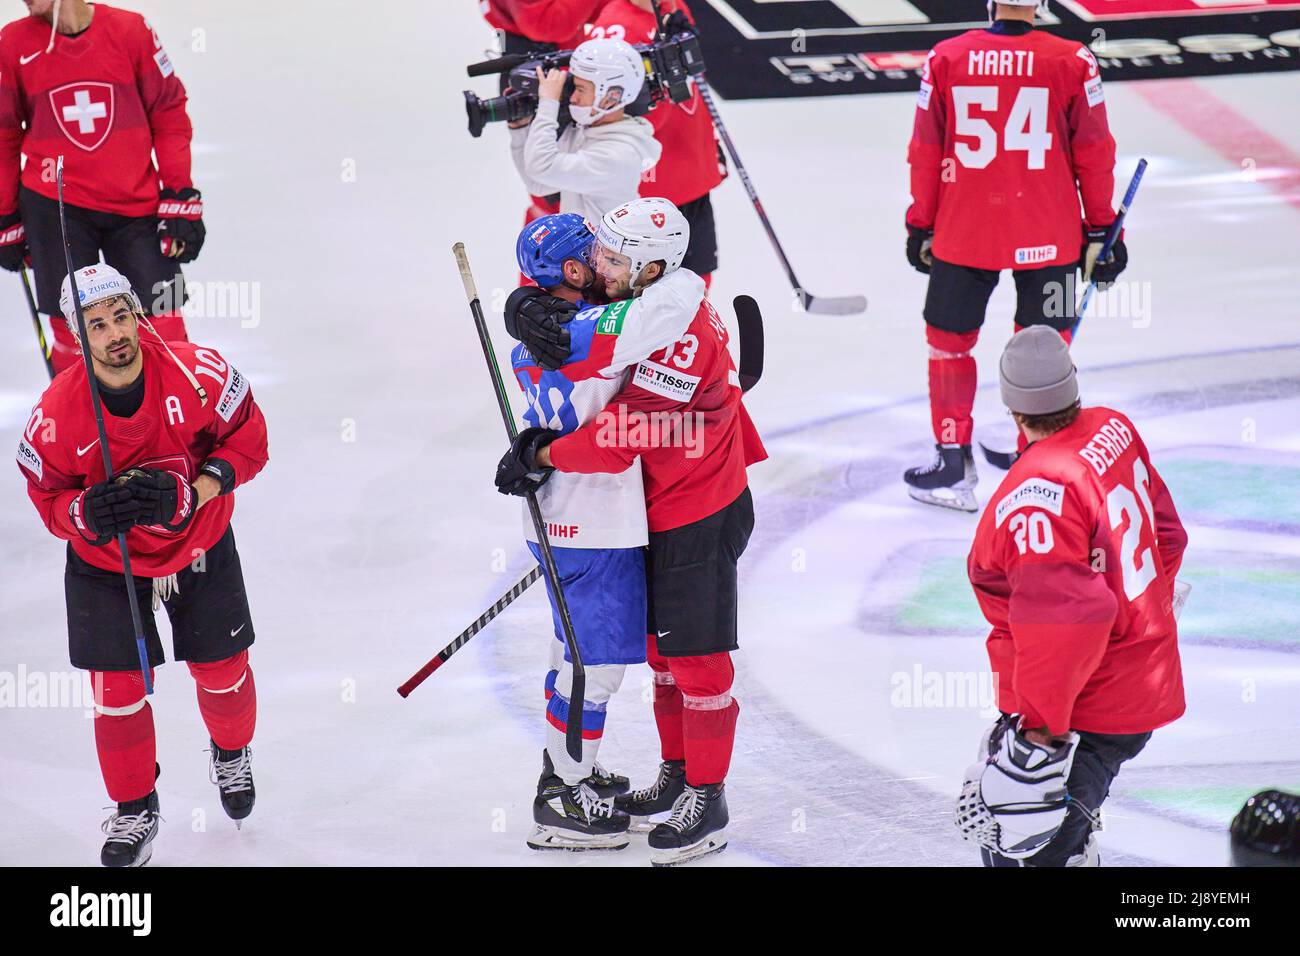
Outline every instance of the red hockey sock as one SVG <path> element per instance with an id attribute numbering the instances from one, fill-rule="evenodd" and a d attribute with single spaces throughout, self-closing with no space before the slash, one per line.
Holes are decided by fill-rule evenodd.
<path id="1" fill-rule="evenodd" d="M 147 320 L 153 327 L 159 337 L 165 341 L 188 341 L 187 332 L 182 312 L 177 311 L 150 317 Z M 141 334 L 148 335 L 147 330 Z"/>
<path id="2" fill-rule="evenodd" d="M 237 750 L 247 745 L 252 740 L 256 718 L 256 694 L 253 673 L 248 662 L 248 652 L 245 650 L 230 658 L 212 663 L 188 663 L 189 668 L 196 681 L 200 713 L 213 741 L 222 749 Z"/>
<path id="3" fill-rule="evenodd" d="M 730 694 L 734 673 L 730 655 L 725 653 L 669 659 L 682 696 L 683 731 L 686 759 L 686 781 L 692 786 L 721 783 L 727 775 L 732 754 L 739 706 Z"/>
<path id="4" fill-rule="evenodd" d="M 654 694 L 653 709 L 661 744 L 661 760 L 681 761 L 686 759 L 683 732 L 682 694 L 670 672 L 668 660 L 658 654 L 655 633 L 647 634 L 647 656 L 654 682 Z"/>
<path id="5" fill-rule="evenodd" d="M 976 362 L 970 353 L 978 339 L 979 329 L 963 333 L 949 332 L 927 325 L 926 334 L 929 351 L 928 365 L 930 400 L 933 432 L 937 441 L 944 444 L 970 444 L 973 426 L 972 412 L 977 379 Z"/>
<path id="6" fill-rule="evenodd" d="M 91 671 L 95 703 L 94 732 L 98 757 L 109 798 L 115 802 L 122 803 L 143 798 L 154 790 L 156 754 L 156 745 L 152 710 L 146 698 L 142 674 L 138 671 Z"/>

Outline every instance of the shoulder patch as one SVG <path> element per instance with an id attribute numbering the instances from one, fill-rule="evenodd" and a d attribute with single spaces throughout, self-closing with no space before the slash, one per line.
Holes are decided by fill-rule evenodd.
<path id="1" fill-rule="evenodd" d="M 248 393 L 249 387 L 247 379 L 231 364 L 228 378 L 216 405 L 216 412 L 222 419 L 228 423 Z"/>
<path id="2" fill-rule="evenodd" d="M 17 453 L 17 462 L 29 471 L 40 481 L 43 477 L 43 461 L 40 455 L 24 436 L 19 443 Z"/>
<path id="3" fill-rule="evenodd" d="M 609 305 L 598 320 L 595 330 L 596 334 L 611 335 L 617 335 L 621 333 L 624 319 L 632 304 L 632 300 L 628 299 Z"/>
<path id="4" fill-rule="evenodd" d="M 159 49 L 153 54 L 153 58 L 161 75 L 165 78 L 170 77 L 174 71 L 172 64 L 165 50 Z"/>
<path id="5" fill-rule="evenodd" d="M 1049 511 L 1057 516 L 1061 515 L 1065 489 L 1063 485 L 1044 478 L 1028 478 L 1006 495 L 997 503 L 995 514 L 995 527 L 1000 527 L 1007 517 L 1021 507 L 1036 507 Z"/>
<path id="6" fill-rule="evenodd" d="M 933 87 L 931 83 L 922 81 L 918 92 L 917 107 L 919 109 L 928 111 Z"/>
<path id="7" fill-rule="evenodd" d="M 1104 101 L 1104 95 L 1101 77 L 1098 75 L 1084 82 L 1084 89 L 1087 100 L 1090 107 L 1095 107 Z"/>
<path id="8" fill-rule="evenodd" d="M 637 365 L 632 381 L 638 387 L 684 403 L 690 400 L 701 380 L 699 376 L 692 376 L 652 361 L 644 360 Z"/>

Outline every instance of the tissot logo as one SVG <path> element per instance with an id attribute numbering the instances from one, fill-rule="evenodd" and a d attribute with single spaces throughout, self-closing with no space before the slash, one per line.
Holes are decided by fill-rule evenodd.
<path id="1" fill-rule="evenodd" d="M 68 893 L 56 893 L 51 898 L 50 925 L 56 927 L 130 927 L 134 936 L 148 936 L 151 931 L 151 894 L 147 892 L 93 893 L 82 893 L 77 885 L 73 885 Z"/>

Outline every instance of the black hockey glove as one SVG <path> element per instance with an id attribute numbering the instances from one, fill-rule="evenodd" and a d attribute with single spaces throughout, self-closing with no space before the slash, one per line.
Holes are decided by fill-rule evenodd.
<path id="1" fill-rule="evenodd" d="M 933 229 L 925 229 L 907 224 L 908 239 L 906 245 L 906 256 L 910 265 L 919 272 L 928 275 L 931 270 L 932 261 L 931 248 L 933 237 Z"/>
<path id="2" fill-rule="evenodd" d="M 9 215 L 0 217 L 0 268 L 13 272 L 19 272 L 24 268 L 29 254 L 29 250 L 24 228 L 19 213 L 15 212 Z"/>
<path id="3" fill-rule="evenodd" d="M 507 298 L 504 311 L 505 325 L 509 335 L 522 343 L 543 369 L 554 370 L 559 368 L 569 359 L 570 335 L 567 324 L 579 310 L 576 305 L 563 299 L 549 295 L 544 290 L 531 286 L 518 288 Z"/>
<path id="4" fill-rule="evenodd" d="M 150 526 L 160 526 L 169 531 L 178 532 L 185 530 L 195 514 L 194 488 L 184 477 L 174 472 L 151 468 L 146 469 L 132 468 L 119 478 L 136 501 L 139 511 L 136 524 Z"/>
<path id="5" fill-rule="evenodd" d="M 498 463 L 495 480 L 499 493 L 520 496 L 534 492 L 544 485 L 554 471 L 553 467 L 540 467 L 537 462 L 537 453 L 561 435 L 557 431 L 538 427 L 530 427 L 520 432 L 510 448 Z"/>
<path id="6" fill-rule="evenodd" d="M 191 262 L 197 257 L 205 239 L 206 231 L 202 218 L 203 206 L 200 192 L 192 187 L 179 190 L 163 189 L 160 193 L 157 230 L 162 254 L 181 263 Z"/>
<path id="7" fill-rule="evenodd" d="M 135 526 L 139 513 L 139 504 L 132 493 L 120 480 L 115 481 L 102 481 L 81 492 L 69 505 L 69 517 L 83 540 L 98 546 L 106 544 L 118 534 L 125 533 Z"/>
<path id="8" fill-rule="evenodd" d="M 1122 230 L 1110 250 L 1110 254 L 1106 260 L 1099 261 L 1098 259 L 1110 226 L 1084 229 L 1085 240 L 1081 251 L 1081 266 L 1084 282 L 1095 280 L 1100 292 L 1109 287 L 1126 268 L 1128 258 Z"/>

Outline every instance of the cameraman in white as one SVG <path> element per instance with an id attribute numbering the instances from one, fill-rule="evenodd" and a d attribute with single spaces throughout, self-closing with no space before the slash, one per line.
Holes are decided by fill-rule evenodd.
<path id="1" fill-rule="evenodd" d="M 568 74 L 574 80 L 568 108 L 575 124 L 559 133 L 559 111 L 567 74 L 559 68 L 543 73 L 539 66 L 538 106 L 534 118 L 511 125 L 511 145 L 513 160 L 529 192 L 538 195 L 560 192 L 560 212 L 577 213 L 596 223 L 611 209 L 637 197 L 642 173 L 656 165 L 662 150 L 647 119 L 628 116 L 624 109 L 638 97 L 646 81 L 643 57 L 629 43 L 613 39 L 593 39 L 580 44 L 571 55 Z"/>

